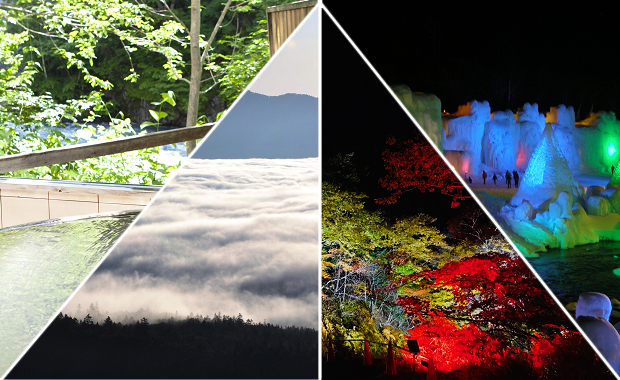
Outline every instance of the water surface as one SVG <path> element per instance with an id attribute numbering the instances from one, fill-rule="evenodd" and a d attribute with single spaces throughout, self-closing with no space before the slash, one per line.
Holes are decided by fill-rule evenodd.
<path id="1" fill-rule="evenodd" d="M 568 303 L 577 301 L 580 293 L 589 292 L 598 292 L 606 294 L 610 299 L 615 298 L 620 300 L 620 277 L 614 274 L 614 269 L 620 268 L 620 242 L 604 241 L 594 244 L 584 245 L 569 249 L 550 249 L 546 252 L 539 252 L 540 258 L 529 258 L 528 260 L 541 277 L 564 305 Z"/>
<path id="2" fill-rule="evenodd" d="M 4 374 L 64 303 L 68 298 L 132 222 L 138 212 L 120 212 L 110 216 L 81 219 L 74 218 L 58 219 L 44 222 L 12 227 L 0 230 L 0 375 Z"/>

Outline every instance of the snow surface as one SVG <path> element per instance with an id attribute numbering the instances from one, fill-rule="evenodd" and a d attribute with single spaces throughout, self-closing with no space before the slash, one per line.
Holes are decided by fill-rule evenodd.
<path id="1" fill-rule="evenodd" d="M 620 374 L 620 336 L 614 326 L 606 320 L 600 317 L 582 316 L 577 318 L 577 322 L 584 332 L 611 366 L 617 374 Z"/>
<path id="2" fill-rule="evenodd" d="M 611 314 L 612 308 L 611 300 L 605 294 L 594 292 L 589 292 L 580 294 L 577 304 L 576 303 L 575 317 L 585 316 L 600 317 L 608 321 Z"/>

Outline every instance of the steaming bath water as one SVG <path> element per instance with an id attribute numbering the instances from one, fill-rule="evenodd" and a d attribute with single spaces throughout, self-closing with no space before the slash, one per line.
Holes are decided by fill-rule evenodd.
<path id="1" fill-rule="evenodd" d="M 80 284 L 133 221 L 140 211 L 126 211 L 57 219 L 0 229 L 0 374 L 4 374 Z"/>

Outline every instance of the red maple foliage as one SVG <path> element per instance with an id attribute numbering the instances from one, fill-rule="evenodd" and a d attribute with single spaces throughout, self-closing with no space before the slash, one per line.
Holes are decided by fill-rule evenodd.
<path id="1" fill-rule="evenodd" d="M 414 339 L 418 342 L 420 350 L 419 357 L 408 353 L 404 354 L 402 360 L 416 365 L 407 366 L 420 368 L 419 361 L 423 356 L 427 359 L 432 357 L 437 371 L 450 374 L 450 378 L 458 379 L 532 378 L 543 379 L 591 378 L 606 379 L 614 378 L 605 367 L 579 332 L 563 329 L 551 335 L 537 334 L 529 338 L 527 348 L 508 345 L 500 338 L 489 334 L 477 325 L 471 323 L 461 324 L 444 316 L 430 315 L 426 322 L 410 330 L 407 339 Z"/>
<path id="2" fill-rule="evenodd" d="M 461 370 L 466 367 L 482 367 L 487 369 L 497 367 L 499 362 L 506 361 L 508 356 L 521 354 L 522 350 L 513 347 L 507 348 L 501 340 L 489 335 L 473 324 L 467 324 L 460 326 L 453 320 L 440 316 L 430 316 L 426 322 L 410 330 L 408 339 L 417 340 L 420 348 L 420 354 L 427 358 L 433 358 L 435 367 L 438 371 L 446 373 Z"/>
<path id="3" fill-rule="evenodd" d="M 558 326 L 569 322 L 541 285 L 538 280 L 520 258 L 515 258 L 502 254 L 479 254 L 472 257 L 449 263 L 436 270 L 428 270 L 409 275 L 397 275 L 391 279 L 401 288 L 409 287 L 413 289 L 420 287 L 428 289 L 442 289 L 452 294 L 453 302 L 449 309 L 431 309 L 429 300 L 417 297 L 400 296 L 399 301 L 408 314 L 423 317 L 432 311 L 459 316 L 460 320 L 471 322 L 485 327 L 485 329 L 504 333 L 529 336 L 525 330 L 536 329 L 547 329 L 551 320 L 556 322 Z"/>
<path id="4" fill-rule="evenodd" d="M 389 196 L 374 200 L 380 204 L 395 204 L 403 194 L 414 189 L 424 192 L 430 192 L 439 191 L 443 194 L 452 197 L 452 208 L 458 206 L 461 201 L 472 197 L 464 189 L 463 185 L 456 177 L 439 155 L 430 145 L 419 140 L 406 140 L 399 143 L 394 137 L 387 140 L 387 145 L 397 145 L 397 150 L 393 151 L 388 149 L 383 152 L 383 158 L 388 175 L 379 180 L 380 185 L 391 192 Z"/>
<path id="5" fill-rule="evenodd" d="M 417 326 L 409 331 L 409 338 L 418 341 L 422 356 L 433 356 L 437 371 L 468 374 L 464 378 L 479 378 L 493 374 L 500 378 L 517 368 L 522 372 L 537 378 L 561 378 L 584 372 L 582 367 L 586 366 L 603 378 L 607 377 L 606 370 L 582 336 L 578 333 L 521 259 L 499 254 L 484 254 L 449 263 L 438 269 L 402 276 L 397 282 L 402 287 L 413 287 L 439 288 L 449 291 L 453 296 L 454 301 L 451 307 L 433 307 L 430 301 L 415 296 L 415 291 L 408 296 L 400 296 L 399 301 L 408 315 L 416 317 Z M 480 371 L 479 377 L 471 371 Z"/>

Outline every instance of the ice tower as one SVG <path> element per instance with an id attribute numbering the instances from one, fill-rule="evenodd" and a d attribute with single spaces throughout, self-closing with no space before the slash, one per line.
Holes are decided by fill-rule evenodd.
<path id="1" fill-rule="evenodd" d="M 572 196 L 572 203 L 583 196 L 579 185 L 569 168 L 567 161 L 562 152 L 551 125 L 547 123 L 540 140 L 530 160 L 523 178 L 519 189 L 510 202 L 512 206 L 519 206 L 524 200 L 528 200 L 536 210 L 547 201 L 554 201 L 561 192 L 566 192 Z"/>

